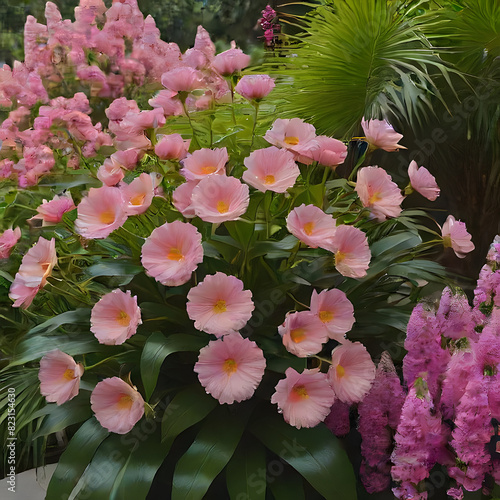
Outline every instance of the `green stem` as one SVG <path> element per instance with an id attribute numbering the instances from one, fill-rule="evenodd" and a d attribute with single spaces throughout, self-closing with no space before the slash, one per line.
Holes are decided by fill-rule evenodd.
<path id="1" fill-rule="evenodd" d="M 88 366 L 84 366 L 85 371 L 87 371 L 96 367 L 97 366 L 102 364 L 112 359 L 114 359 L 119 355 L 115 355 L 104 359 L 98 362 L 93 365 Z"/>
<path id="2" fill-rule="evenodd" d="M 257 123 L 257 119 L 259 108 L 259 104 L 256 100 L 253 104 L 252 102 L 255 112 L 254 117 L 254 121 L 252 131 L 252 138 L 250 147 L 250 151 L 252 150 L 255 137 L 255 132 Z"/>

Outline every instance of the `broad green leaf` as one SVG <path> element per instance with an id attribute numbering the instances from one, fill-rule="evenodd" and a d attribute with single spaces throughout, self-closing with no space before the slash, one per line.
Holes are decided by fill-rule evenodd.
<path id="1" fill-rule="evenodd" d="M 137 444 L 133 449 L 124 465 L 118 474 L 109 497 L 110 500 L 144 500 L 149 491 L 155 475 L 165 458 L 170 449 L 161 443 L 159 428 L 159 423 L 149 420 L 151 427 L 144 426 L 140 435 L 142 439 L 137 439 Z"/>
<path id="2" fill-rule="evenodd" d="M 175 438 L 186 429 L 204 419 L 218 404 L 214 398 L 206 394 L 200 385 L 196 385 L 187 388 L 181 392 L 177 393 L 165 410 L 162 421 L 162 439 L 166 447 L 170 448 Z"/>
<path id="3" fill-rule="evenodd" d="M 160 369 L 166 357 L 175 352 L 192 351 L 198 351 L 208 343 L 208 338 L 199 337 L 194 335 L 174 334 L 167 337 L 157 331 L 149 337 L 144 347 L 142 354 L 140 363 L 142 380 L 144 385 L 147 401 L 151 396 L 155 388 Z"/>
<path id="4" fill-rule="evenodd" d="M 72 438 L 67 448 L 60 458 L 56 469 L 49 484 L 46 498 L 51 498 L 61 500 L 67 500 L 94 455 L 95 452 L 104 439 L 109 435 L 108 431 L 101 426 L 94 417 L 84 423 Z"/>
<path id="5" fill-rule="evenodd" d="M 38 335 L 52 332 L 64 324 L 89 324 L 91 309 L 82 308 L 74 310 L 65 312 L 56 316 L 33 328 L 28 333 L 29 336 L 34 335 Z"/>
<path id="6" fill-rule="evenodd" d="M 289 500 L 293 497 L 293 500 L 305 500 L 303 480 L 301 476 L 292 468 L 288 467 L 283 469 L 280 474 L 276 473 L 268 484 L 275 499 L 276 500 Z M 278 472 L 279 468 L 275 471 Z"/>
<path id="7" fill-rule="evenodd" d="M 87 391 L 82 391 L 74 398 L 61 405 L 51 404 L 44 408 L 44 412 L 48 411 L 39 430 L 33 435 L 33 439 L 60 431 L 73 424 L 86 420 L 91 417 L 92 413 L 90 407 L 90 393 Z"/>
<path id="8" fill-rule="evenodd" d="M 252 439 L 244 438 L 240 442 L 236 451 L 226 467 L 226 480 L 228 490 L 231 500 L 237 500 L 244 498 L 247 500 L 265 500 L 266 494 L 266 459 L 265 448 L 258 442 Z"/>
<path id="9" fill-rule="evenodd" d="M 190 448 L 186 451 L 177 464 L 174 472 L 172 493 L 171 500 L 202 500 L 216 476 L 223 470 L 233 454 L 243 433 L 244 426 L 241 421 L 231 416 L 226 408 L 220 406 L 205 422 Z"/>
<path id="10" fill-rule="evenodd" d="M 322 424 L 312 428 L 298 429 L 287 424 L 280 415 L 269 413 L 264 417 L 252 422 L 249 430 L 267 447 L 287 462 L 294 468 L 327 500 L 356 500 L 356 482 L 351 463 L 336 437 Z"/>
<path id="11" fill-rule="evenodd" d="M 85 274 L 90 277 L 108 276 L 129 275 L 135 275 L 143 271 L 143 267 L 133 264 L 127 260 L 103 260 L 85 269 Z"/>

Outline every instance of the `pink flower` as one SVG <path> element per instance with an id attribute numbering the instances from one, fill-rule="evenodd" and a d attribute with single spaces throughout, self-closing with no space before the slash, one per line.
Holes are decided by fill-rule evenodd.
<path id="1" fill-rule="evenodd" d="M 75 206 L 69 191 L 60 196 L 55 195 L 53 199 L 48 202 L 44 199 L 42 204 L 37 209 L 38 214 L 31 218 L 33 219 L 42 219 L 44 225 L 52 225 L 61 222 L 63 214 L 74 209 Z"/>
<path id="2" fill-rule="evenodd" d="M 116 161 L 112 158 L 107 158 L 104 162 L 99 168 L 97 172 L 97 177 L 104 185 L 109 186 L 114 186 L 120 182 L 124 178 L 124 174 L 122 170 L 122 165 Z"/>
<path id="3" fill-rule="evenodd" d="M 214 334 L 218 337 L 236 332 L 244 327 L 250 318 L 254 309 L 251 291 L 243 289 L 243 282 L 235 277 L 218 272 L 214 275 L 209 275 L 200 283 L 189 291 L 187 295 L 188 302 L 186 307 L 189 318 L 195 321 L 194 327 L 201 331 Z"/>
<path id="4" fill-rule="evenodd" d="M 342 290 L 335 289 L 321 291 L 319 294 L 313 289 L 310 304 L 311 313 L 317 316 L 326 328 L 328 333 L 328 337 L 336 340 L 342 343 L 345 339 L 345 333 L 351 329 L 355 321 L 353 305 Z"/>
<path id="5" fill-rule="evenodd" d="M 242 52 L 241 49 L 232 48 L 217 55 L 216 55 L 212 62 L 212 66 L 222 75 L 229 75 L 246 67 L 250 64 L 250 57 Z"/>
<path id="6" fill-rule="evenodd" d="M 55 402 L 58 406 L 73 398 L 78 394 L 79 390 L 80 379 L 84 371 L 82 364 L 77 364 L 71 356 L 57 349 L 55 349 L 44 355 L 40 361 L 40 368 L 38 376 L 40 383 L 40 391 L 42 395 L 46 397 L 47 402 Z"/>
<path id="7" fill-rule="evenodd" d="M 202 75 L 199 71 L 187 66 L 182 66 L 170 70 L 162 74 L 161 78 L 161 82 L 163 86 L 172 91 L 179 92 L 190 92 L 203 86 L 202 79 Z"/>
<path id="8" fill-rule="evenodd" d="M 191 203 L 192 194 L 194 189 L 197 185 L 199 181 L 189 181 L 182 184 L 176 188 L 172 194 L 172 202 L 174 206 L 184 217 L 189 218 L 194 218 L 196 215 Z"/>
<path id="9" fill-rule="evenodd" d="M 376 120 L 374 119 L 367 121 L 363 118 L 361 124 L 368 143 L 374 148 L 379 148 L 389 152 L 398 150 L 399 148 L 406 149 L 405 147 L 397 143 L 403 136 L 402 134 L 396 133 L 391 125 L 385 120 Z"/>
<path id="10" fill-rule="evenodd" d="M 341 225 L 336 228 L 335 236 L 323 247 L 335 254 L 335 266 L 339 273 L 346 277 L 359 278 L 366 276 L 366 271 L 370 264 L 371 254 L 366 235 L 363 231 L 353 226 Z"/>
<path id="11" fill-rule="evenodd" d="M 181 160 L 187 156 L 191 140 L 184 140 L 180 134 L 171 134 L 162 136 L 158 143 L 155 146 L 155 152 L 160 159 L 165 160 Z"/>
<path id="12" fill-rule="evenodd" d="M 264 374 L 266 363 L 263 353 L 256 343 L 246 338 L 242 338 L 239 333 L 233 333 L 217 340 L 210 341 L 208 345 L 200 350 L 199 358 L 194 367 L 201 384 L 206 390 L 210 394 L 222 404 L 230 404 L 243 401 L 252 397 Z"/>
<path id="13" fill-rule="evenodd" d="M 350 429 L 350 405 L 339 400 L 335 400 L 330 410 L 330 412 L 324 421 L 324 422 L 328 429 L 338 437 L 345 436 L 349 433 Z"/>
<path id="14" fill-rule="evenodd" d="M 267 96 L 275 86 L 274 79 L 264 74 L 262 75 L 244 75 L 239 81 L 234 90 L 243 97 L 249 100 L 256 99 L 254 100 L 259 100 Z"/>
<path id="15" fill-rule="evenodd" d="M 375 376 L 375 366 L 371 358 L 364 345 L 359 342 L 352 342 L 345 340 L 344 343 L 336 347 L 332 352 L 332 364 L 329 369 L 328 374 L 328 378 L 337 398 L 347 403 L 355 403 L 360 402 L 370 389 Z"/>
<path id="16" fill-rule="evenodd" d="M 112 377 L 103 380 L 97 384 L 92 393 L 90 398 L 92 410 L 95 414 L 96 418 L 102 426 L 111 432 L 119 434 L 127 434 L 142 417 L 144 413 L 144 401 L 140 393 L 121 379 L 117 377 Z"/>
<path id="17" fill-rule="evenodd" d="M 320 147 L 311 151 L 313 160 L 324 166 L 333 168 L 343 163 L 347 155 L 347 146 L 342 142 L 333 138 L 325 136 L 317 136 L 314 140 Z"/>
<path id="18" fill-rule="evenodd" d="M 473 251 L 475 247 L 471 240 L 471 236 L 467 231 L 465 223 L 458 221 L 451 215 L 449 215 L 442 228 L 443 244 L 445 248 L 451 247 L 455 253 L 459 258 L 464 258 L 466 254 Z"/>
<path id="19" fill-rule="evenodd" d="M 440 193 L 440 189 L 437 184 L 434 176 L 424 167 L 419 168 L 416 162 L 412 161 L 409 166 L 408 173 L 412 188 L 423 196 L 431 201 L 435 201 Z"/>
<path id="20" fill-rule="evenodd" d="M 124 292 L 119 289 L 116 289 L 102 297 L 94 306 L 91 313 L 91 325 L 90 330 L 96 337 L 100 343 L 108 345 L 118 345 L 122 344 L 129 338 L 136 333 L 138 325 L 142 323 L 141 318 L 141 312 L 137 302 L 137 297 L 132 297 L 130 291 Z"/>
<path id="21" fill-rule="evenodd" d="M 78 217 L 75 222 L 75 228 L 84 238 L 93 239 L 105 238 L 115 230 L 123 225 L 127 218 L 126 206 L 120 188 L 104 186 L 100 188 L 91 188 L 87 196 L 83 198 L 77 208 Z"/>
<path id="22" fill-rule="evenodd" d="M 290 152 L 273 146 L 253 151 L 250 156 L 244 159 L 244 164 L 247 168 L 242 177 L 244 181 L 259 190 L 263 192 L 268 190 L 279 193 L 283 193 L 294 185 L 297 178 L 300 174 L 300 170 L 294 160 L 294 155 Z"/>
<path id="23" fill-rule="evenodd" d="M 321 247 L 324 248 L 331 242 L 336 232 L 336 222 L 331 215 L 327 214 L 317 207 L 313 205 L 307 205 L 303 204 L 291 210 L 286 220 L 288 231 L 304 243 L 313 248 Z"/>
<path id="24" fill-rule="evenodd" d="M 279 411 L 283 413 L 283 417 L 287 423 L 298 428 L 304 427 L 308 428 L 313 427 L 326 419 L 335 400 L 334 394 L 328 382 L 326 374 L 319 372 L 317 369 L 305 370 L 300 374 L 292 368 L 288 368 L 285 373 L 285 379 L 280 380 L 274 389 L 276 390 L 271 399 L 271 403 L 278 405 Z"/>
<path id="25" fill-rule="evenodd" d="M 20 228 L 15 228 L 14 230 L 10 229 L 5 230 L 0 236 L 0 259 L 8 258 L 11 252 L 13 247 L 14 247 L 21 236 L 21 232 Z"/>
<path id="26" fill-rule="evenodd" d="M 29 306 L 40 289 L 47 284 L 47 280 L 57 262 L 57 257 L 55 249 L 55 239 L 53 238 L 49 241 L 41 237 L 38 241 L 26 254 L 23 258 L 21 265 L 10 288 L 9 296 L 14 302 L 13 307 L 21 307 L 25 308 Z"/>
<path id="27" fill-rule="evenodd" d="M 362 167 L 358 172 L 356 186 L 355 190 L 358 194 L 363 206 L 370 209 L 374 217 L 383 222 L 387 217 L 397 217 L 401 211 L 401 203 L 404 199 L 399 188 L 391 179 L 390 175 L 383 169 L 376 166 Z"/>
<path id="28" fill-rule="evenodd" d="M 164 285 L 169 286 L 179 286 L 189 281 L 192 273 L 203 260 L 203 248 L 201 244 L 201 235 L 193 225 L 179 221 L 175 221 L 171 223 L 166 223 L 155 229 L 146 240 L 142 248 L 141 262 L 148 274 Z"/>
<path id="29" fill-rule="evenodd" d="M 128 170 L 133 170 L 144 153 L 144 151 L 137 149 L 128 149 L 126 150 L 121 150 L 117 151 L 110 156 L 110 159 L 115 163 Z"/>
<path id="30" fill-rule="evenodd" d="M 317 316 L 308 311 L 301 311 L 292 313 L 287 315 L 283 324 L 278 327 L 278 331 L 282 338 L 283 344 L 288 351 L 299 357 L 307 357 L 316 354 L 321 351 L 322 345 L 327 339 L 327 330 Z"/>
<path id="31" fill-rule="evenodd" d="M 305 123 L 302 119 L 296 118 L 291 119 L 277 119 L 273 124 L 272 128 L 266 132 L 263 139 L 276 146 L 288 149 L 296 155 L 298 161 L 308 164 L 312 163 L 312 150 L 317 149 L 320 145 L 312 140 L 316 137 L 315 129 L 313 125 Z"/>
<path id="32" fill-rule="evenodd" d="M 136 215 L 144 213 L 150 207 L 154 194 L 156 181 L 155 174 L 142 173 L 129 184 L 124 184 L 120 185 L 123 198 L 126 204 L 125 210 L 128 215 Z"/>
<path id="33" fill-rule="evenodd" d="M 165 116 L 175 116 L 182 115 L 184 112 L 181 102 L 177 96 L 177 92 L 172 91 L 168 89 L 163 89 L 158 92 L 153 98 L 149 99 L 148 103 L 154 108 L 162 108 Z"/>
<path id="34" fill-rule="evenodd" d="M 217 148 L 213 150 L 203 148 L 193 152 L 193 154 L 187 156 L 182 162 L 183 167 L 179 172 L 188 180 L 200 180 L 210 175 L 214 174 L 225 175 L 225 165 L 228 160 L 227 148 Z"/>
<path id="35" fill-rule="evenodd" d="M 207 222 L 217 223 L 235 220 L 245 213 L 248 207 L 249 201 L 249 189 L 247 185 L 243 184 L 236 177 L 228 177 L 221 175 L 210 175 L 199 182 L 192 192 L 192 207 L 198 217 Z"/>

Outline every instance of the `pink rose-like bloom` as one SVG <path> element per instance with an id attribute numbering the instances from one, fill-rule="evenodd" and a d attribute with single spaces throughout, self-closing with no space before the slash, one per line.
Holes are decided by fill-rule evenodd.
<path id="1" fill-rule="evenodd" d="M 243 401 L 252 397 L 264 374 L 266 363 L 263 353 L 256 343 L 246 338 L 242 338 L 239 333 L 233 333 L 217 340 L 210 341 L 208 345 L 200 350 L 199 358 L 194 367 L 201 384 L 206 390 L 210 394 L 222 404 L 230 404 Z"/>
<path id="2" fill-rule="evenodd" d="M 181 160 L 187 156 L 191 140 L 184 140 L 180 134 L 171 134 L 162 136 L 159 142 L 155 146 L 155 152 L 160 159 L 165 160 Z"/>
<path id="3" fill-rule="evenodd" d="M 313 205 L 307 205 L 303 204 L 291 210 L 286 220 L 288 231 L 304 243 L 313 248 L 319 247 L 327 248 L 329 242 L 331 242 L 336 232 L 336 222 L 331 215 L 327 214 L 317 207 Z"/>
<path id="4" fill-rule="evenodd" d="M 75 228 L 84 238 L 93 239 L 105 238 L 115 230 L 123 225 L 127 218 L 126 206 L 120 188 L 104 186 L 100 188 L 91 188 L 88 195 L 82 199 L 77 208 L 78 217 L 75 221 Z"/>
<path id="5" fill-rule="evenodd" d="M 194 189 L 197 185 L 199 181 L 187 181 L 176 188 L 172 194 L 172 202 L 174 206 L 184 217 L 189 218 L 194 218 L 196 215 L 194 209 L 192 208 L 191 201 L 192 194 Z"/>
<path id="6" fill-rule="evenodd" d="M 440 193 L 440 189 L 436 182 L 435 177 L 424 167 L 419 168 L 416 162 L 412 161 L 409 166 L 408 173 L 412 188 L 423 196 L 431 201 L 435 201 Z"/>
<path id="7" fill-rule="evenodd" d="M 311 151 L 312 155 L 312 159 L 322 165 L 333 168 L 343 163 L 347 155 L 347 146 L 342 142 L 336 139 L 326 136 L 317 136 L 314 140 L 320 147 Z"/>
<path id="8" fill-rule="evenodd" d="M 38 214 L 31 218 L 33 219 L 42 219 L 44 225 L 52 225 L 61 222 L 64 213 L 73 210 L 75 207 L 70 191 L 60 196 L 57 195 L 50 201 L 43 200 L 43 202 L 37 209 Z"/>
<path id="9" fill-rule="evenodd" d="M 287 315 L 283 324 L 278 327 L 278 331 L 282 338 L 283 344 L 288 351 L 299 357 L 307 357 L 316 354 L 321 351 L 322 345 L 327 339 L 327 331 L 323 324 L 316 315 L 308 311 L 301 311 L 292 313 Z"/>
<path id="10" fill-rule="evenodd" d="M 449 215 L 442 228 L 443 244 L 445 248 L 451 247 L 455 253 L 459 258 L 464 258 L 466 254 L 474 250 L 475 246 L 471 240 L 471 236 L 467 231 L 465 223 L 458 221 L 451 215 Z"/>
<path id="11" fill-rule="evenodd" d="M 107 186 L 114 186 L 120 182 L 124 178 L 124 174 L 122 170 L 122 165 L 115 161 L 112 157 L 106 159 L 103 164 L 99 168 L 97 174 L 97 178 Z"/>
<path id="12" fill-rule="evenodd" d="M 252 314 L 254 307 L 251 291 L 243 289 L 243 282 L 235 277 L 218 272 L 214 275 L 209 275 L 200 283 L 189 291 L 187 295 L 188 302 L 186 307 L 189 318 L 194 321 L 195 328 L 203 332 L 214 334 L 218 337 L 236 332 L 245 326 Z"/>
<path id="13" fill-rule="evenodd" d="M 285 379 L 280 380 L 276 386 L 275 391 L 271 399 L 271 404 L 277 404 L 286 422 L 299 429 L 303 427 L 307 428 L 315 426 L 324 420 L 329 414 L 335 399 L 334 393 L 328 382 L 326 374 L 319 372 L 317 369 L 305 370 L 300 374 L 292 368 L 288 368 L 285 373 Z"/>
<path id="14" fill-rule="evenodd" d="M 371 253 L 366 235 L 363 231 L 353 226 L 341 225 L 336 228 L 335 236 L 323 247 L 335 254 L 335 266 L 339 273 L 346 277 L 359 278 L 366 276 L 366 272 L 369 266 L 371 257 Z"/>
<path id="15" fill-rule="evenodd" d="M 119 434 L 125 434 L 131 430 L 134 426 L 142 417 L 144 413 L 144 401 L 140 393 L 118 377 L 112 377 L 103 380 L 97 384 L 92 393 L 90 398 L 92 411 L 95 413 L 96 418 L 102 426 L 111 432 Z"/>
<path id="16" fill-rule="evenodd" d="M 229 75 L 246 67 L 250 64 L 251 57 L 243 53 L 241 49 L 233 48 L 216 55 L 212 62 L 213 68 L 221 74 L 224 75 Z"/>
<path id="17" fill-rule="evenodd" d="M 328 378 L 337 398 L 347 403 L 355 403 L 360 402 L 370 389 L 375 376 L 375 366 L 371 358 L 364 345 L 359 342 L 352 342 L 345 340 L 343 344 L 336 347 L 332 352 L 332 364 L 328 371 Z"/>
<path id="18" fill-rule="evenodd" d="M 156 180 L 154 174 L 142 173 L 129 184 L 122 184 L 120 187 L 123 198 L 126 204 L 125 210 L 128 215 L 136 215 L 144 213 L 148 209 L 151 204 L 154 194 Z"/>
<path id="19" fill-rule="evenodd" d="M 161 78 L 161 82 L 163 86 L 172 91 L 179 92 L 191 92 L 191 91 L 202 87 L 203 83 L 202 82 L 203 78 L 201 73 L 199 71 L 187 66 L 181 66 L 168 71 L 162 74 Z"/>
<path id="20" fill-rule="evenodd" d="M 363 118 L 361 124 L 368 143 L 374 148 L 379 148 L 389 152 L 398 150 L 399 148 L 406 149 L 406 148 L 397 142 L 404 136 L 402 134 L 396 133 L 391 125 L 385 120 L 378 120 L 374 119 L 367 121 Z"/>
<path id="21" fill-rule="evenodd" d="M 182 115 L 184 112 L 181 101 L 177 97 L 177 92 L 172 91 L 168 89 L 163 89 L 158 92 L 153 98 L 149 99 L 148 103 L 154 108 L 162 108 L 165 116 L 175 116 Z"/>
<path id="22" fill-rule="evenodd" d="M 275 86 L 274 79 L 267 75 L 262 74 L 260 75 L 246 75 L 241 78 L 235 87 L 234 91 L 250 101 L 251 99 L 259 100 L 267 96 Z"/>
<path id="23" fill-rule="evenodd" d="M 388 217 L 397 217 L 401 211 L 401 203 L 404 199 L 399 188 L 391 179 L 390 175 L 383 169 L 376 166 L 362 167 L 358 172 L 355 191 L 356 191 L 364 207 L 369 208 L 375 218 L 382 222 Z"/>
<path id="24" fill-rule="evenodd" d="M 354 309 L 352 304 L 342 290 L 334 289 L 321 291 L 319 294 L 313 289 L 310 304 L 310 311 L 317 316 L 326 328 L 328 333 L 328 337 L 336 340 L 342 343 L 345 339 L 345 335 L 352 327 L 355 321 L 354 316 Z"/>
<path id="25" fill-rule="evenodd" d="M 320 145 L 312 140 L 317 136 L 313 125 L 306 123 L 301 119 L 297 118 L 291 119 L 276 119 L 271 129 L 266 132 L 264 139 L 271 144 L 280 147 L 288 149 L 296 155 L 298 161 L 308 164 L 312 163 L 312 150 L 317 149 Z"/>
<path id="26" fill-rule="evenodd" d="M 44 355 L 40 361 L 40 369 L 38 375 L 40 382 L 40 391 L 42 395 L 46 397 L 47 402 L 55 402 L 58 406 L 73 398 L 78 394 L 79 390 L 80 379 L 84 371 L 82 364 L 77 364 L 71 356 L 57 349 L 55 349 Z"/>
<path id="27" fill-rule="evenodd" d="M 294 156 L 291 152 L 271 146 L 266 148 L 253 151 L 250 156 L 244 159 L 244 165 L 248 168 L 241 177 L 244 181 L 264 193 L 268 190 L 279 193 L 283 193 L 294 185 L 296 180 L 300 174 L 300 170 L 294 160 Z"/>
<path id="28" fill-rule="evenodd" d="M 141 312 L 137 302 L 137 297 L 132 297 L 130 291 L 124 292 L 119 289 L 116 289 L 102 297 L 94 306 L 91 313 L 91 325 L 90 330 L 96 337 L 100 343 L 108 345 L 118 345 L 122 344 L 129 338 L 136 333 L 137 327 L 142 323 L 141 318 Z"/>
<path id="29" fill-rule="evenodd" d="M 222 175 L 210 175 L 199 182 L 192 192 L 192 207 L 198 217 L 207 222 L 218 223 L 228 221 L 236 220 L 247 211 L 249 200 L 249 189 L 247 185 L 241 183 L 239 179 Z"/>
<path id="30" fill-rule="evenodd" d="M 14 230 L 10 229 L 5 230 L 0 236 L 0 259 L 8 258 L 11 252 L 13 247 L 14 247 L 21 236 L 21 232 L 20 228 L 15 228 Z"/>
<path id="31" fill-rule="evenodd" d="M 188 180 L 200 180 L 210 175 L 214 174 L 225 175 L 225 165 L 228 160 L 227 148 L 217 148 L 213 150 L 203 148 L 193 152 L 193 154 L 187 156 L 182 162 L 183 167 L 179 172 Z"/>
<path id="32" fill-rule="evenodd" d="M 41 237 L 38 241 L 26 254 L 23 258 L 21 265 L 10 288 L 9 296 L 14 302 L 13 307 L 21 307 L 25 308 L 29 306 L 40 289 L 46 285 L 48 278 L 57 262 L 57 257 L 55 249 L 55 239 L 53 238 L 49 241 Z"/>
<path id="33" fill-rule="evenodd" d="M 193 225 L 179 221 L 175 221 L 156 228 L 146 240 L 142 248 L 141 262 L 148 274 L 164 285 L 169 286 L 179 286 L 189 281 L 192 273 L 203 260 L 203 248 L 201 242 L 201 235 Z"/>

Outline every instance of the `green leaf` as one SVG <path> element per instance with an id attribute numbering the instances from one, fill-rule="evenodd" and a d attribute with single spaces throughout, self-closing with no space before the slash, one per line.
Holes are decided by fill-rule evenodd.
<path id="1" fill-rule="evenodd" d="M 103 260 L 85 269 L 85 274 L 90 277 L 109 276 L 121 276 L 126 275 L 133 276 L 143 271 L 143 267 L 133 264 L 129 261 L 125 260 Z"/>
<path id="2" fill-rule="evenodd" d="M 141 440 L 137 439 L 137 444 L 129 456 L 126 462 L 118 474 L 109 497 L 110 500 L 144 500 L 149 492 L 155 475 L 168 453 L 169 449 L 162 444 L 160 438 L 159 426 L 155 422 L 151 429 L 144 427 L 145 438 L 143 433 L 140 434 Z"/>
<path id="3" fill-rule="evenodd" d="M 92 413 L 90 407 L 90 393 L 87 391 L 81 391 L 76 397 L 62 405 L 51 404 L 41 410 L 44 412 L 36 412 L 41 414 L 47 414 L 39 430 L 33 435 L 33 439 L 60 431 L 73 424 L 86 420 L 91 417 Z"/>
<path id="4" fill-rule="evenodd" d="M 231 417 L 226 408 L 220 406 L 205 422 L 193 443 L 180 459 L 174 471 L 173 484 L 171 500 L 202 500 L 216 476 L 222 471 L 235 451 L 244 429 L 243 422 Z"/>
<path id="5" fill-rule="evenodd" d="M 167 337 L 157 331 L 148 338 L 143 350 L 140 363 L 141 375 L 145 390 L 147 401 L 150 398 L 155 388 L 160 369 L 166 357 L 175 352 L 192 351 L 198 351 L 207 344 L 208 338 L 182 334 L 174 334 Z"/>
<path id="6" fill-rule="evenodd" d="M 263 444 L 287 462 L 301 474 L 326 500 L 356 500 L 356 482 L 351 463 L 336 437 L 322 424 L 312 428 L 297 429 L 285 423 L 281 416 L 269 412 L 265 417 L 252 422 L 250 430 Z"/>
<path id="7" fill-rule="evenodd" d="M 65 312 L 56 316 L 33 328 L 29 331 L 27 335 L 38 335 L 52 332 L 64 324 L 88 324 L 90 321 L 90 317 L 91 309 L 81 308 L 74 310 Z"/>
<path id="8" fill-rule="evenodd" d="M 266 494 L 266 461 L 265 448 L 259 443 L 253 439 L 243 438 L 236 451 L 226 467 L 226 478 L 228 490 L 231 500 L 239 500 L 244 497 L 247 500 L 265 500 Z"/>
<path id="9" fill-rule="evenodd" d="M 271 490 L 275 500 L 288 500 L 292 498 L 295 500 L 305 500 L 303 480 L 301 476 L 292 468 L 289 467 L 284 469 L 281 473 L 273 477 L 269 484 Z"/>
<path id="10" fill-rule="evenodd" d="M 109 433 L 99 424 L 95 418 L 91 418 L 84 423 L 72 438 L 67 448 L 60 458 L 58 464 L 49 484 L 46 498 L 52 498 L 60 500 L 67 500 L 94 455 L 96 450 Z"/>
<path id="11" fill-rule="evenodd" d="M 207 394 L 199 384 L 188 388 L 176 394 L 164 412 L 162 423 L 162 437 L 165 447 L 170 448 L 174 440 L 181 432 L 204 419 L 218 404 L 216 400 Z"/>

